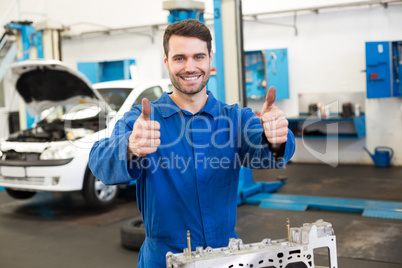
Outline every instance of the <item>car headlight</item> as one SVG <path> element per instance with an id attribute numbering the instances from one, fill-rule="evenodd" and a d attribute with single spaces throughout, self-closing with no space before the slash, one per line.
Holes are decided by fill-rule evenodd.
<path id="1" fill-rule="evenodd" d="M 40 158 L 42 160 L 50 160 L 65 159 L 69 159 L 74 157 L 76 152 L 76 148 L 73 144 L 69 143 L 66 143 L 66 144 L 54 146 L 51 146 L 41 153 Z"/>

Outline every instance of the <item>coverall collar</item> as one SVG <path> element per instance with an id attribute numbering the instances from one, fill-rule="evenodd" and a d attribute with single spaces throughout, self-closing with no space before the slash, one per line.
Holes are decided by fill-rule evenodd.
<path id="1" fill-rule="evenodd" d="M 186 115 L 193 115 L 193 114 L 185 110 L 180 109 L 173 100 L 168 96 L 172 93 L 168 93 L 164 92 L 161 96 L 160 98 L 162 102 L 162 103 L 166 103 L 169 105 L 165 105 L 160 107 L 163 118 L 167 118 L 171 116 L 176 113 L 181 112 L 185 114 Z M 208 114 L 213 117 L 219 116 L 218 115 L 218 103 L 214 96 L 213 96 L 212 92 L 207 90 L 208 99 L 206 105 L 196 114 L 200 114 L 204 113 Z"/>

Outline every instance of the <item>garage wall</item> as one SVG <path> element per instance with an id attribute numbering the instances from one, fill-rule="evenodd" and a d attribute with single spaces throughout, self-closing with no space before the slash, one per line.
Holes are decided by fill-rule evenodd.
<path id="1" fill-rule="evenodd" d="M 296 18 L 297 36 L 293 28 L 273 25 L 269 22 L 292 25 L 295 17 L 290 13 L 283 13 L 273 16 L 262 17 L 263 22 L 244 22 L 244 46 L 246 50 L 277 48 L 289 48 L 290 99 L 276 102 L 290 116 L 298 115 L 298 93 L 332 93 L 346 94 L 350 92 L 365 92 L 365 58 L 364 45 L 365 41 L 402 40 L 402 5 L 395 5 L 384 8 L 376 5 L 362 7 L 320 10 L 318 14 L 310 12 L 301 12 Z M 168 12 L 162 10 L 162 0 L 139 1 L 135 0 L 93 1 L 64 0 L 52 1 L 40 0 L 34 1 L 20 0 L 21 18 L 36 21 L 48 18 L 58 21 L 70 27 L 70 35 L 78 35 L 82 32 L 114 28 L 166 23 Z M 324 141 L 313 140 L 307 141 L 298 140 L 294 161 L 305 162 L 324 162 L 333 164 L 348 163 L 371 164 L 371 160 L 361 147 L 366 146 L 371 150 L 378 145 L 391 146 L 395 151 L 392 165 L 402 165 L 402 149 L 399 142 L 402 137 L 401 99 L 384 99 L 380 100 L 366 100 L 365 107 L 367 137 L 359 140 L 339 140 L 337 153 L 328 149 L 329 144 Z M 70 39 L 63 39 L 63 60 L 74 68 L 79 61 L 97 61 L 133 58 L 137 61 L 140 77 L 149 78 L 166 76 L 162 63 L 162 29 L 151 32 L 147 30 L 140 33 L 124 33 L 86 37 L 74 37 Z M 243 14 L 278 11 L 351 2 L 355 1 L 325 1 L 313 0 L 307 1 L 243 0 Z M 207 0 L 205 16 L 211 19 L 213 12 L 213 0 Z M 0 2 L 0 10 L 4 10 L 13 0 L 5 0 Z M 321 153 L 319 159 L 311 154 L 311 150 Z M 10 12 L 10 20 L 16 18 L 16 12 Z"/>
<path id="2" fill-rule="evenodd" d="M 140 36 L 133 34 L 120 34 L 113 37 L 108 37 L 100 36 L 91 38 L 75 39 L 76 40 L 63 39 L 63 47 L 62 49 L 63 61 L 75 69 L 78 62 L 95 61 L 103 61 L 125 59 L 135 59 L 138 67 L 138 76 L 145 79 L 160 78 L 162 75 L 162 63 L 163 55 L 161 43 L 162 42 L 158 36 L 155 36 L 155 41 L 153 41 L 148 37 Z"/>
<path id="3" fill-rule="evenodd" d="M 365 69 L 365 41 L 402 40 L 402 4 L 385 9 L 379 6 L 350 8 L 322 11 L 317 14 L 311 12 L 298 15 L 296 20 L 297 37 L 293 28 L 253 22 L 246 22 L 244 26 L 245 42 L 245 49 L 250 50 L 288 47 L 289 59 L 290 99 L 278 102 L 279 106 L 286 111 L 288 116 L 295 116 L 299 113 L 298 100 L 298 93 L 332 93 L 347 94 L 351 92 L 365 92 L 366 88 Z M 338 154 L 332 151 L 326 151 L 327 147 L 333 146 L 326 141 L 320 140 L 297 140 L 297 149 L 293 161 L 308 162 L 327 162 L 335 165 L 341 163 L 372 164 L 372 160 L 362 148 L 366 145 L 372 152 L 376 146 L 391 146 L 395 152 L 392 165 L 402 165 L 402 148 L 401 143 L 402 133 L 401 98 L 389 98 L 387 99 L 371 99 L 365 101 L 366 123 L 366 138 L 357 140 L 339 140 L 338 147 Z M 265 18 L 264 23 L 278 23 L 292 25 L 295 17 L 291 14 L 284 14 Z M 318 153 L 320 159 L 310 153 L 311 150 Z M 332 100 L 337 102 L 337 97 Z"/>

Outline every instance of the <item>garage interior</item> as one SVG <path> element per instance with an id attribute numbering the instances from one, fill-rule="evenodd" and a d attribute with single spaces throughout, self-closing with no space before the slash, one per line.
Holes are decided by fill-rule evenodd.
<path id="1" fill-rule="evenodd" d="M 1 200 L 0 212 L 1 236 L 5 242 L 1 244 L 1 264 L 5 267 L 23 267 L 28 264 L 32 267 L 136 267 L 138 252 L 122 247 L 120 234 L 122 225 L 132 218 L 140 215 L 133 192 L 129 190 L 121 196 L 113 207 L 105 211 L 95 211 L 88 208 L 79 193 L 75 195 L 42 193 L 27 201 L 16 201 L 4 193 L 0 195 Z M 286 237 L 286 218 L 290 218 L 291 226 L 300 226 L 304 223 L 315 222 L 318 218 L 332 223 L 337 239 L 338 267 L 377 267 L 392 268 L 401 267 L 402 260 L 400 253 L 402 230 L 402 225 L 399 219 L 364 217 L 362 213 L 331 211 L 312 209 L 301 211 L 278 210 L 262 208 L 256 205 L 245 205 L 238 206 L 236 230 L 239 237 L 246 243 L 261 242 L 264 238 L 279 239 Z M 286 186 L 278 190 L 278 194 L 321 196 L 331 197 L 401 202 L 402 183 L 399 175 L 402 170 L 399 166 L 385 169 L 348 165 L 343 165 L 336 168 L 319 164 L 309 164 L 291 163 L 283 170 L 266 171 L 258 170 L 255 175 L 256 181 L 271 181 L 277 178 L 287 177 Z M 317 264 L 326 265 L 328 260 L 325 252 L 318 252 L 314 257 Z"/>
<path id="2" fill-rule="evenodd" d="M 402 267 L 401 249 L 402 245 L 402 87 L 399 81 L 402 76 L 402 1 L 344 0 L 299 2 L 270 0 L 263 3 L 257 0 L 171 1 L 153 0 L 142 3 L 135 1 L 45 1 L 7 0 L 0 3 L 0 16 L 4 37 L 23 30 L 43 31 L 43 52 L 30 35 L 31 47 L 22 54 L 24 41 L 12 38 L 0 44 L 8 47 L 0 50 L 0 133 L 1 138 L 28 127 L 35 119 L 25 115 L 26 107 L 20 104 L 21 98 L 4 83 L 8 64 L 38 58 L 52 58 L 80 73 L 93 83 L 123 79 L 151 79 L 169 78 L 163 64 L 162 34 L 176 8 L 183 10 L 182 4 L 203 14 L 202 19 L 213 34 L 213 49 L 215 57 L 208 87 L 218 99 L 250 108 L 258 115 L 268 87 L 274 84 L 278 91 L 275 104 L 284 111 L 289 121 L 289 129 L 296 135 L 296 152 L 284 169 L 246 171 L 240 178 L 236 230 L 243 243 L 255 243 L 267 238 L 277 240 L 287 238 L 287 218 L 293 228 L 322 219 L 332 225 L 336 238 L 338 267 Z M 110 207 L 93 209 L 79 191 L 40 191 L 29 199 L 19 200 L 11 197 L 0 180 L 0 267 L 137 267 L 138 251 L 122 246 L 121 227 L 132 219 L 139 217 L 134 185 L 122 187 L 118 196 Z M 314 252 L 315 267 L 329 267 L 328 251 L 320 249 Z M 54 35 L 53 41 L 46 41 L 46 32 L 49 28 Z M 0 176 L 6 176 L 6 170 L 1 170 Z M 48 42 L 54 46 L 49 51 Z M 103 68 L 101 73 L 97 73 L 97 68 Z"/>

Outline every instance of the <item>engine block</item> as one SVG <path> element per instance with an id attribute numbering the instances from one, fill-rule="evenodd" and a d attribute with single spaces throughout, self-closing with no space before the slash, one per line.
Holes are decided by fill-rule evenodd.
<path id="1" fill-rule="evenodd" d="M 184 252 L 175 254 L 168 252 L 166 258 L 167 268 L 236 268 L 240 267 L 245 268 L 305 268 L 316 267 L 314 261 L 314 249 L 323 248 L 328 248 L 330 268 L 337 268 L 336 238 L 331 224 L 322 220 L 318 220 L 313 223 L 305 223 L 302 227 L 292 228 L 288 228 L 288 238 L 276 240 L 265 239 L 257 243 L 244 244 L 241 239 L 231 238 L 227 247 L 217 248 L 205 247 L 197 247 L 194 252 L 185 247 Z"/>

